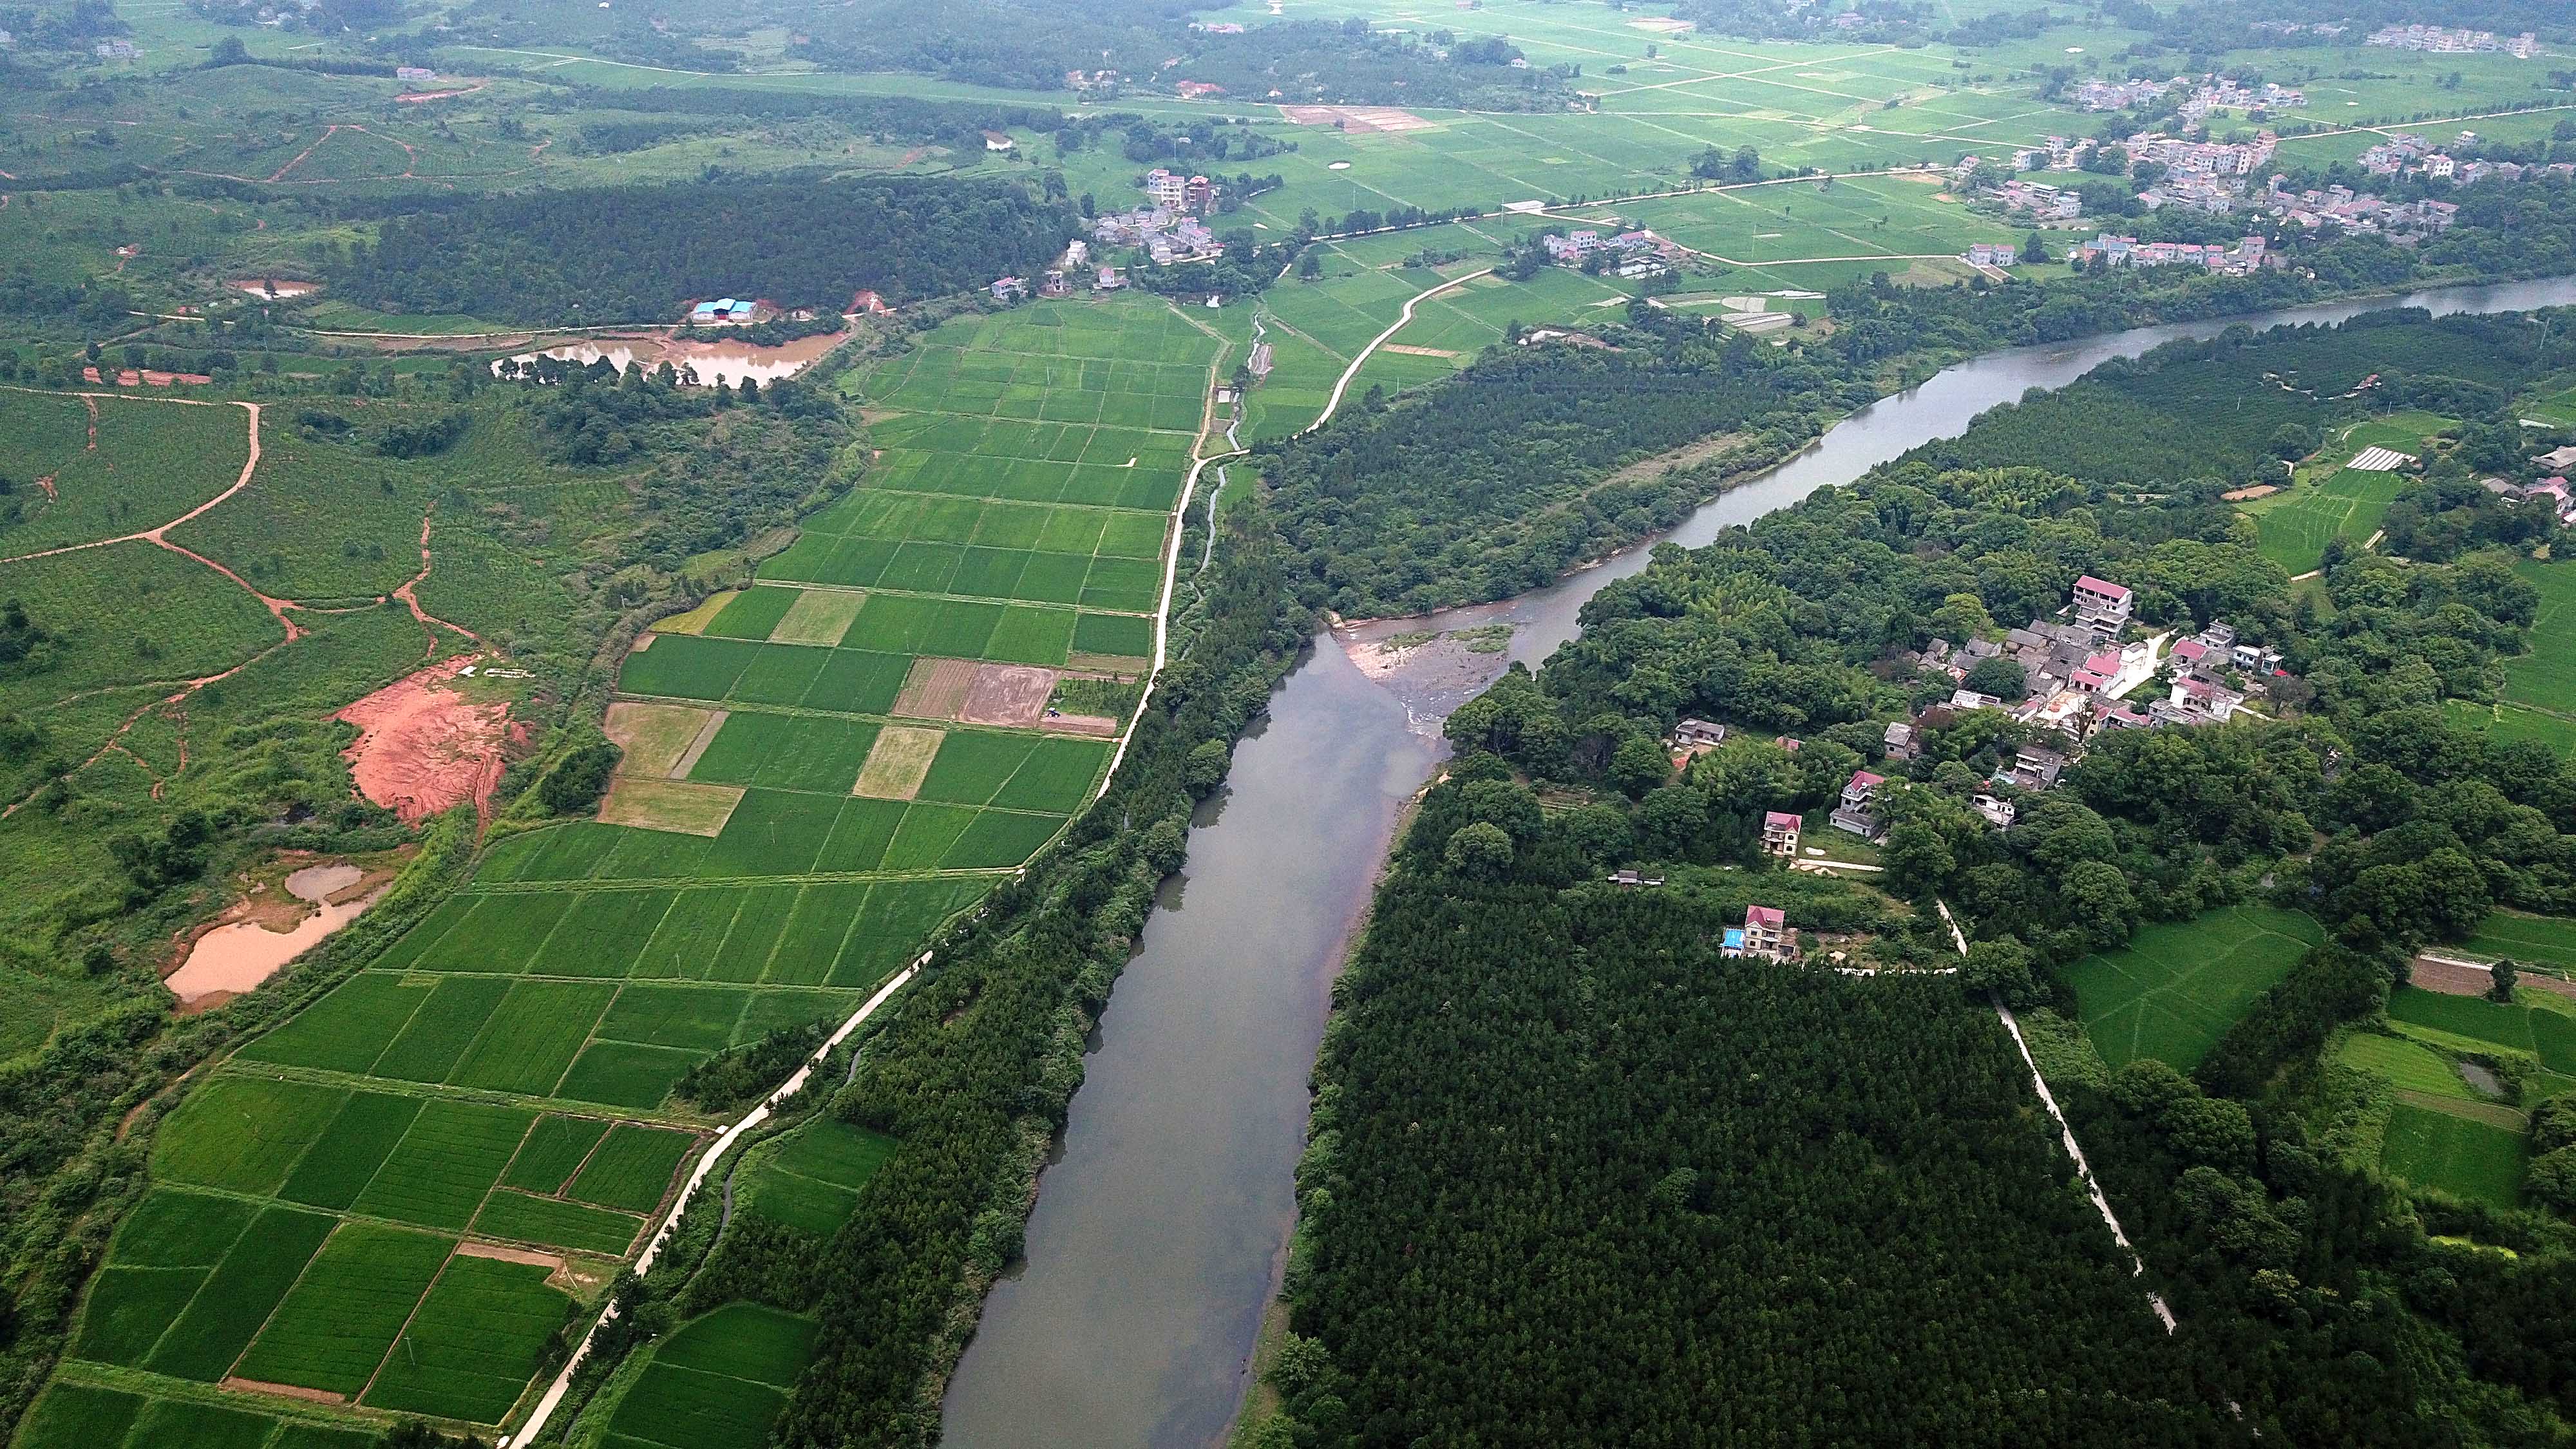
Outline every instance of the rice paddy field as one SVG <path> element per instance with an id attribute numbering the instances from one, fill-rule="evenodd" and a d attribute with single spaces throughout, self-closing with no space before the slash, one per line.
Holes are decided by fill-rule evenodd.
<path id="1" fill-rule="evenodd" d="M 2565 563 L 2540 563 L 2527 561 L 2517 565 L 2517 572 L 2541 591 L 2541 605 L 2533 627 L 2527 632 L 2531 652 L 2505 663 L 2504 699 L 2562 719 L 2576 717 L 2576 567 Z"/>
<path id="2" fill-rule="evenodd" d="M 2283 979 L 2322 935 L 2313 919 L 2298 913 L 2251 905 L 2218 910 L 2189 922 L 2147 925 L 2120 951 L 2089 956 L 2069 970 L 2084 1029 L 2106 1063 L 2115 1069 L 2139 1058 L 2156 1058 L 2187 1072 L 2195 1066 L 2262 992 Z"/>
<path id="3" fill-rule="evenodd" d="M 322 999 L 241 1048 L 185 1098 L 154 1135 L 151 1194 L 118 1233 L 82 1307 L 67 1370 L 21 1442 L 114 1442 L 111 1420 L 140 1435 L 184 1415 L 234 1415 L 186 1442 L 258 1444 L 303 1428 L 227 1405 L 343 1406 L 496 1427 L 521 1403 L 544 1347 L 642 1242 L 713 1124 L 672 1089 L 697 1062 L 775 1031 L 843 1019 L 933 934 L 1053 839 L 1099 784 L 1119 720 L 1058 722 L 1045 711 L 1059 681 L 1132 679 L 1150 657 L 1172 520 L 1222 341 L 1158 301 L 1119 299 L 976 319 L 900 358 L 866 385 L 900 413 L 883 424 L 887 466 L 825 512 L 761 578 L 649 639 L 627 662 L 609 729 L 628 749 L 599 818 L 520 832 L 487 846 L 473 880 Z M 672 1337 L 622 1400 L 606 1442 L 672 1448 L 757 1443 L 803 1355 L 811 1324 L 730 1309 Z M 900 1143 L 825 1121 L 763 1147 L 743 1185 L 749 1211 L 827 1234 L 858 1209 L 859 1189 Z"/>

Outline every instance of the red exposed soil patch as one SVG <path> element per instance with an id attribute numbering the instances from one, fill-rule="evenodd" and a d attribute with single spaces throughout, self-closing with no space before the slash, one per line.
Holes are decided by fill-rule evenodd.
<path id="1" fill-rule="evenodd" d="M 963 722 L 1011 727 L 1029 727 L 1038 724 L 1055 686 L 1055 671 L 1031 666 L 984 664 L 976 665 L 971 685 L 957 715 Z"/>
<path id="2" fill-rule="evenodd" d="M 227 1377 L 219 1386 L 229 1390 L 266 1394 L 334 1405 L 348 1403 L 345 1395 L 329 1391 L 284 1384 L 256 1381 L 235 1377 Z"/>
<path id="3" fill-rule="evenodd" d="M 564 1261 L 562 1255 L 474 1242 L 460 1243 L 456 1251 L 459 1256 L 494 1260 L 553 1269 L 563 1267 Z"/>
<path id="4" fill-rule="evenodd" d="M 488 82 L 478 82 L 467 88 L 424 92 L 412 92 L 399 94 L 394 98 L 397 102 L 411 104 L 425 103 L 470 95 L 484 90 Z"/>
<path id="5" fill-rule="evenodd" d="M 468 654 L 429 666 L 349 705 L 334 717 L 359 726 L 360 738 L 344 753 L 360 791 L 372 803 L 394 810 L 404 823 L 415 823 L 469 799 L 485 812 L 505 766 L 505 749 L 519 732 L 507 720 L 507 703 L 474 704 L 445 684 L 481 656 Z"/>
<path id="6" fill-rule="evenodd" d="M 2465 996 L 2484 996 L 2493 988 L 2493 976 L 2488 968 L 2458 962 L 2418 956 L 2410 965 L 2409 984 L 2438 993 Z M 2526 972 L 2518 974 L 2518 986 L 2576 998 L 2576 982 Z"/>
<path id="7" fill-rule="evenodd" d="M 35 486 L 42 490 L 49 500 L 55 500 L 59 498 L 55 484 L 55 475 L 45 475 L 34 480 Z"/>

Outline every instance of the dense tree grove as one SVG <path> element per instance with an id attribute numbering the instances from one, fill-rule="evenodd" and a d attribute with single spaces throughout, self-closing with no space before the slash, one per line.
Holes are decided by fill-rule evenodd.
<path id="1" fill-rule="evenodd" d="M 1303 1215 L 1293 1329 L 1330 1346 L 1330 1362 L 1289 1386 L 1299 1443 L 1345 1445 L 2212 1444 L 2242 1441 L 2161 1328 L 2048 1134 L 2030 1120 L 2026 1073 L 1992 1016 L 1940 977 L 1878 982 L 1719 959 L 1711 941 L 1742 909 L 1722 893 L 1627 892 L 1591 883 L 1563 824 L 1513 846 L 1472 783 L 1435 790 L 1398 854 L 1367 939 L 1337 993 L 1343 1012 L 1327 1038 L 1312 1147 L 1298 1173 Z M 1500 872 L 1462 868 L 1444 847 L 1479 829 L 1505 842 Z"/>
<path id="2" fill-rule="evenodd" d="M 1300 597 L 1349 615 L 1401 615 L 1443 605 L 1503 598 L 1543 584 L 1580 561 L 1674 523 L 1716 486 L 1697 468 L 1613 478 L 1620 467 L 1716 433 L 1742 434 L 1714 465 L 1739 469 L 1776 459 L 1813 432 L 1815 414 L 1853 402 L 1822 370 L 1736 335 L 1638 304 L 1615 334 L 1619 349 L 1549 344 L 1494 352 L 1459 379 L 1387 404 L 1373 395 L 1332 427 L 1256 449 L 1284 530 L 1305 555 Z"/>
<path id="3" fill-rule="evenodd" d="M 1447 721 L 1461 763 L 1425 804 L 1386 881 L 1326 1039 L 1290 1294 L 1298 1336 L 1271 1376 L 1286 1403 L 1270 1442 L 1285 1444 L 1858 1442 L 2540 1444 L 2569 1442 L 2576 1227 L 2407 1192 L 2348 1159 L 2351 1079 L 2317 1060 L 2337 1028 L 2378 1011 L 2412 946 L 2468 933 L 2495 904 L 2576 912 L 2576 766 L 2545 745 L 2456 728 L 2445 701 L 2489 701 L 2535 619 L 2539 593 L 2493 544 L 2565 546 L 2555 520 L 2476 487 L 2472 467 L 2528 479 L 2555 432 L 2493 426 L 2513 394 L 2552 371 L 2551 317 L 2435 320 L 2401 311 L 2335 331 L 2293 329 L 2176 346 L 1990 415 L 1946 441 L 1606 587 L 1585 606 L 1583 631 L 1534 676 L 1517 668 Z M 2188 1078 L 2157 1062 L 2068 1072 L 2054 1083 L 2181 1330 L 2167 1339 L 2079 1200 L 1985 1000 L 2072 1006 L 2060 969 L 2157 921 L 2258 899 L 2313 913 L 2330 938 L 2248 1009 Z M 1994 786 L 2020 813 L 1998 831 L 1967 804 L 2021 743 L 2063 744 L 1994 710 L 1948 708 L 1951 679 L 1917 670 L 1911 652 L 2053 615 L 2083 572 L 2128 582 L 2148 630 L 2227 623 L 2284 657 L 2262 711 L 2223 725 L 2103 733 L 2048 793 Z M 2410 561 L 2338 546 L 2306 590 L 2254 549 L 2253 523 L 2217 497 L 2288 426 L 2306 436 L 2403 405 L 2463 415 L 2399 498 L 2412 530 L 2442 546 Z M 1780 873 L 1758 848 L 1763 811 L 1817 812 L 1861 766 L 1888 776 L 1883 871 L 1865 888 Z M 1717 959 L 1710 943 L 1755 900 L 1888 966 L 1962 965 L 1959 975 L 1876 977 Z M 1676 770 L 1660 738 L 1684 715 L 1728 722 L 1732 737 Z M 1600 876 L 1621 863 L 1672 876 L 1662 890 L 1617 890 Z M 1919 754 L 1886 758 L 1884 723 L 1912 718 Z M 1933 923 L 1942 902 L 1973 938 L 1963 962 Z M 1544 815 L 1523 780 L 1590 803 Z M 2430 1233 L 2512 1248 L 2519 1257 L 2443 1246 Z"/>
<path id="4" fill-rule="evenodd" d="M 973 289 L 1006 272 L 1030 270 L 1060 253 L 1074 226 L 1068 209 L 1035 201 L 1016 185 L 935 178 L 874 178 L 823 182 L 731 181 L 535 193 L 397 217 L 385 223 L 374 246 L 354 249 L 327 270 L 333 288 L 361 304 L 393 311 L 464 314 L 535 323 L 668 322 L 691 301 L 730 295 L 766 299 L 784 307 L 838 311 L 862 288 L 905 299 Z"/>

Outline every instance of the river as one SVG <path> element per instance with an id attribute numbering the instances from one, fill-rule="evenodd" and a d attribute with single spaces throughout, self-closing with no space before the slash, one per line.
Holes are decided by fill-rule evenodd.
<path id="1" fill-rule="evenodd" d="M 1428 779 L 1440 756 L 1426 718 L 1367 680 L 1327 636 L 1274 696 L 1268 719 L 1238 747 L 1228 790 L 1199 814 L 1185 868 L 1147 924 L 1141 951 L 1121 977 L 1027 1228 L 1025 1263 L 996 1286 L 944 1402 L 943 1441 L 954 1449 L 1197 1449 L 1221 1437 L 1240 1402 L 1263 1308 L 1273 1292 L 1293 1217 L 1292 1168 L 1303 1147 L 1308 1076 L 1335 975 L 1404 801 Z M 1707 505 L 1666 537 L 1690 547 L 1965 427 L 1976 414 L 2036 388 L 2060 387 L 2106 360 L 2237 327 L 2339 322 L 2365 311 L 2412 304 L 2442 313 L 2511 311 L 2576 303 L 2576 277 L 2315 306 L 1986 354 L 1848 416 L 1799 456 Z M 1537 666 L 1576 632 L 1579 607 L 1605 585 L 1643 570 L 1656 539 L 1520 598 L 1377 627 L 1421 632 L 1503 622 L 1516 626 L 1505 660 Z"/>

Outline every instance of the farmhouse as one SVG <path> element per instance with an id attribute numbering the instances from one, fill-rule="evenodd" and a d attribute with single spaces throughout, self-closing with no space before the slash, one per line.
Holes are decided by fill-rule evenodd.
<path id="1" fill-rule="evenodd" d="M 1883 832 L 1884 822 L 1874 809 L 1878 793 L 1886 782 L 1884 777 L 1864 770 L 1855 772 L 1841 792 L 1840 801 L 1829 817 L 1831 826 L 1865 839 L 1873 839 Z"/>
<path id="2" fill-rule="evenodd" d="M 1763 845 L 1766 853 L 1778 858 L 1794 859 L 1798 851 L 1802 826 L 1801 817 L 1794 813 L 1768 810 L 1765 815 L 1763 825 Z"/>
<path id="3" fill-rule="evenodd" d="M 2071 603 L 2077 621 L 2105 637 L 2115 635 L 2130 622 L 2134 606 L 2133 592 L 2125 586 L 2086 575 L 2078 578 L 2072 590 Z"/>
<path id="4" fill-rule="evenodd" d="M 1731 957 L 1751 956 L 1776 961 L 1796 953 L 1796 932 L 1785 927 L 1785 912 L 1781 908 L 1753 905 L 1748 908 L 1744 925 L 1726 930 L 1722 939 L 1722 954 Z"/>
<path id="5" fill-rule="evenodd" d="M 1724 741 L 1727 732 L 1723 725 L 1696 718 L 1684 718 L 1677 724 L 1668 743 L 1674 750 L 1695 752 L 1716 747 Z"/>

